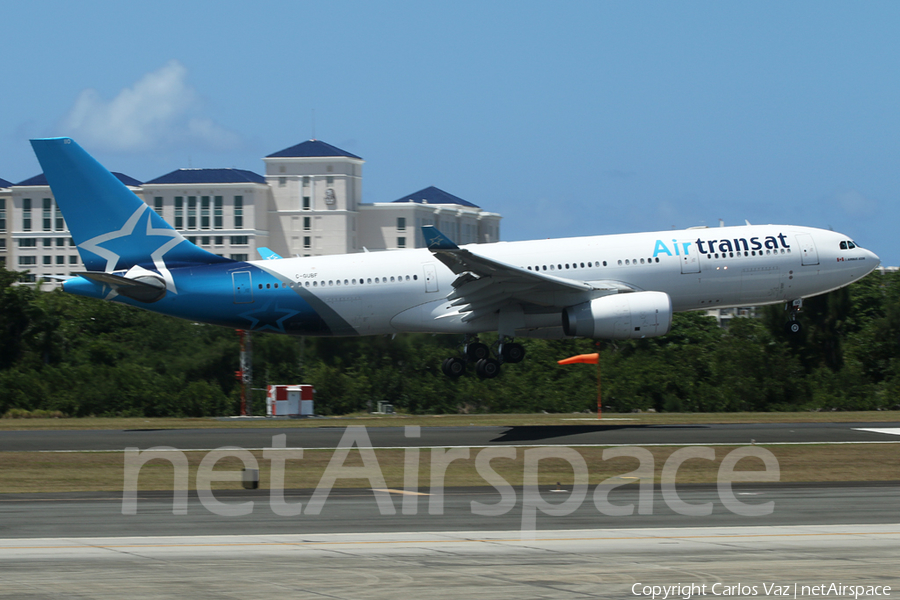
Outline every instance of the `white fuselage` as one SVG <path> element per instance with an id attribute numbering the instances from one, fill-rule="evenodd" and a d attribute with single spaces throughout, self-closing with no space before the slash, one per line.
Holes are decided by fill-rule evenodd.
<path id="1" fill-rule="evenodd" d="M 674 311 L 682 311 L 777 303 L 825 293 L 860 279 L 878 266 L 879 258 L 863 248 L 845 249 L 850 238 L 832 231 L 796 226 L 767 225 L 696 229 L 472 245 L 462 247 L 484 257 L 519 268 L 607 288 L 611 281 L 635 291 L 659 291 L 670 295 Z M 302 296 L 328 308 L 353 329 L 348 334 L 368 335 L 404 332 L 473 333 L 497 330 L 499 313 L 466 322 L 446 298 L 457 276 L 425 249 L 419 249 L 252 262 L 255 266 L 275 276 Z M 523 320 L 516 329 L 516 335 L 560 336 L 561 309 L 590 300 L 602 293 L 569 291 L 533 297 L 522 303 Z"/>

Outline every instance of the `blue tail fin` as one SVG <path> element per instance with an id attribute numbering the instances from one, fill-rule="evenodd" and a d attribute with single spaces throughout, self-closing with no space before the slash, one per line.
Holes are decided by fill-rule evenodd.
<path id="1" fill-rule="evenodd" d="M 138 266 L 159 272 L 167 279 L 168 269 L 190 265 L 229 262 L 229 260 L 206 251 L 190 243 L 114 176 L 70 138 L 51 138 L 30 140 L 35 152 L 87 270 L 110 273 Z"/>

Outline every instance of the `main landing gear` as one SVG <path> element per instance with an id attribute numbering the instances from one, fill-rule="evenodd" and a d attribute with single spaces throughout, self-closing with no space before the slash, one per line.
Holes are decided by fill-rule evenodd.
<path id="1" fill-rule="evenodd" d="M 802 308 L 803 303 L 803 299 L 799 298 L 792 301 L 790 305 L 786 305 L 785 309 L 790 311 L 790 319 L 785 324 L 785 332 L 790 336 L 796 336 L 800 334 L 802 330 L 802 327 L 800 323 L 797 319 L 797 317 Z"/>
<path id="2" fill-rule="evenodd" d="M 503 336 L 495 352 L 496 358 L 492 357 L 492 351 L 487 345 L 474 338 L 467 336 L 460 356 L 449 357 L 442 362 L 442 372 L 449 377 L 456 378 L 466 373 L 468 363 L 474 363 L 476 374 L 483 379 L 491 379 L 500 375 L 501 363 L 520 363 L 525 358 L 525 349 L 521 344 L 513 342 L 510 338 Z"/>

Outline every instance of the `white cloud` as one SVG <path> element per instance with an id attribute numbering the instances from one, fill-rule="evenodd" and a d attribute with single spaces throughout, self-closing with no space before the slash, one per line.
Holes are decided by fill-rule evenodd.
<path id="1" fill-rule="evenodd" d="M 109 102 L 102 99 L 96 90 L 86 89 L 80 94 L 73 107 L 62 123 L 64 133 L 98 149 L 117 151 L 142 151 L 174 146 L 196 146 L 222 149 L 234 147 L 238 142 L 238 135 L 199 114 L 202 107 L 198 94 L 187 82 L 187 68 L 177 60 L 171 60 L 161 68 L 144 76 L 132 86 L 123 90 Z"/>

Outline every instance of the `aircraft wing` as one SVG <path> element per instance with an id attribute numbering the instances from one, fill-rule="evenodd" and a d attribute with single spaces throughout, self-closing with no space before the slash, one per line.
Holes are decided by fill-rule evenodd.
<path id="1" fill-rule="evenodd" d="M 427 247 L 433 255 L 458 276 L 452 284 L 454 291 L 447 297 L 452 306 L 459 306 L 460 312 L 469 313 L 462 320 L 471 321 L 496 311 L 505 305 L 515 303 L 554 307 L 566 306 L 576 302 L 582 297 L 586 300 L 600 295 L 638 291 L 625 283 L 613 281 L 585 282 L 528 270 L 483 256 L 469 250 L 460 248 L 451 240 L 433 226 L 422 226 Z"/>

